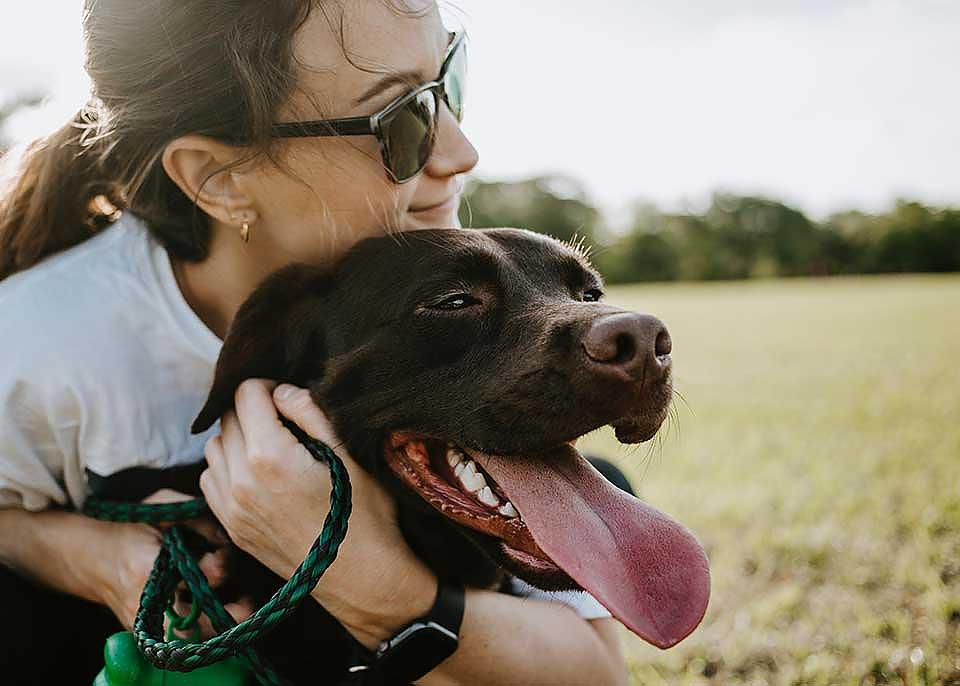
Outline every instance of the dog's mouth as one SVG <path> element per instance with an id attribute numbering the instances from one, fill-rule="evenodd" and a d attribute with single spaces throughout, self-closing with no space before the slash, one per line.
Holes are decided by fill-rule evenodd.
<path id="1" fill-rule="evenodd" d="M 387 462 L 398 476 L 441 514 L 465 527 L 499 540 L 501 545 L 500 554 L 509 567 L 517 571 L 528 571 L 558 587 L 575 587 L 576 583 L 540 549 L 515 506 L 488 472 L 464 450 L 455 444 L 408 432 L 398 432 L 391 436 Z"/>
<path id="2" fill-rule="evenodd" d="M 638 635 L 658 647 L 670 647 L 686 637 L 703 619 L 709 596 L 709 569 L 706 555 L 694 536 L 680 524 L 611 484 L 568 443 L 537 454 L 512 456 L 494 455 L 414 432 L 393 432 L 386 441 L 385 458 L 392 471 L 427 503 L 455 523 L 499 541 L 499 556 L 509 570 L 539 586 L 582 587 L 596 597 L 612 614 Z"/>

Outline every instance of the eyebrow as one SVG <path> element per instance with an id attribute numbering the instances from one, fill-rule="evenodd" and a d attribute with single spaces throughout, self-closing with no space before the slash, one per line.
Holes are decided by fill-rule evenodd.
<path id="1" fill-rule="evenodd" d="M 423 77 L 423 73 L 413 70 L 406 71 L 387 75 L 354 100 L 354 106 L 357 106 L 377 96 L 398 85 L 405 85 L 411 88 L 418 84 L 423 84 L 433 79 Z M 456 34 L 454 32 L 448 31 L 446 37 L 446 48 L 448 50 Z"/>
<path id="2" fill-rule="evenodd" d="M 398 85 L 403 85 L 412 87 L 414 84 L 425 83 L 429 80 L 425 79 L 421 73 L 417 71 L 406 71 L 387 75 L 372 86 L 354 101 L 354 106 L 359 105 L 381 94 Z"/>

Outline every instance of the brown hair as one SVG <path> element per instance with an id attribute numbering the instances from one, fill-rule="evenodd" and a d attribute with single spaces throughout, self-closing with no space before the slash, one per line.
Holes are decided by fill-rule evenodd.
<path id="1" fill-rule="evenodd" d="M 292 40 L 309 15 L 316 0 L 153 0 L 144 3 L 125 0 L 85 0 L 83 26 L 87 54 L 86 67 L 93 85 L 93 99 L 67 125 L 50 136 L 32 144 L 10 187 L 0 197 L 0 280 L 33 265 L 49 255 L 83 241 L 107 224 L 115 210 L 129 210 L 143 219 L 166 249 L 177 258 L 198 261 L 207 257 L 211 220 L 168 178 L 160 161 L 167 142 L 186 134 L 199 134 L 226 141 L 244 140 L 254 155 L 270 155 L 271 141 L 268 131 L 277 110 L 297 85 Z"/>

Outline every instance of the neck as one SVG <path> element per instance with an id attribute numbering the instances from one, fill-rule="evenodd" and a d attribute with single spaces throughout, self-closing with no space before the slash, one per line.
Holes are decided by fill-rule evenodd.
<path id="1" fill-rule="evenodd" d="M 268 260 L 258 259 L 256 246 L 242 242 L 237 228 L 224 225 L 217 225 L 213 227 L 209 256 L 202 262 L 186 262 L 170 256 L 177 283 L 185 300 L 207 327 L 223 340 L 240 306 L 267 275 L 281 265 L 271 265 Z"/>

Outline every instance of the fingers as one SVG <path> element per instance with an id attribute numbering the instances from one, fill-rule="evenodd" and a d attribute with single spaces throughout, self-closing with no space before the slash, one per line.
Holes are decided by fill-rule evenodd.
<path id="1" fill-rule="evenodd" d="M 192 530 L 200 535 L 215 546 L 223 546 L 227 544 L 229 540 L 222 528 L 214 518 L 210 517 L 204 517 L 183 522 L 182 525 Z"/>
<path id="2" fill-rule="evenodd" d="M 226 578 L 225 558 L 227 551 L 219 550 L 212 553 L 206 554 L 199 559 L 198 565 L 206 577 L 211 587 L 217 589 Z M 224 608 L 237 624 L 250 617 L 256 610 L 252 600 L 248 597 L 243 597 L 233 602 L 224 604 Z M 181 583 L 175 592 L 173 606 L 175 613 L 181 617 L 188 617 L 192 610 L 192 595 L 187 588 L 185 583 Z M 206 639 L 214 636 L 218 633 L 207 616 L 201 613 L 197 620 L 201 639 Z M 192 628 L 188 630 L 175 632 L 180 638 L 188 638 L 193 632 Z M 170 621 L 168 616 L 165 620 L 165 631 Z"/>
<path id="3" fill-rule="evenodd" d="M 224 607 L 227 612 L 233 619 L 238 624 L 249 618 L 255 611 L 252 601 L 246 597 L 232 603 L 227 603 Z M 201 641 L 218 635 L 210 620 L 205 614 L 201 614 L 196 621 L 199 628 Z M 192 608 L 192 604 L 189 600 L 178 598 L 175 602 L 174 609 L 179 616 L 187 616 Z M 189 639 L 194 629 L 183 631 L 175 631 L 176 635 L 183 639 Z M 164 636 L 170 622 L 169 617 L 165 617 L 164 626 Z"/>
<path id="4" fill-rule="evenodd" d="M 251 599 L 245 597 L 233 603 L 227 603 L 224 607 L 237 623 L 239 623 L 249 618 L 254 613 L 256 609 L 253 604 Z"/>
<path id="5" fill-rule="evenodd" d="M 142 503 L 157 504 L 163 504 L 188 501 L 194 499 L 194 496 L 170 489 L 162 489 L 155 492 L 143 500 Z"/>
<path id="6" fill-rule="evenodd" d="M 224 414 L 221 420 L 221 440 L 222 454 L 226 457 L 242 455 L 247 455 L 247 444 L 244 431 L 234 409 Z M 231 478 L 235 478 L 237 464 L 235 460 L 225 459 L 222 463 L 224 470 L 223 474 L 228 474 Z M 247 431 L 253 431 L 251 426 Z"/>
<path id="7" fill-rule="evenodd" d="M 227 551 L 221 548 L 217 550 L 203 555 L 198 562 L 198 566 L 205 576 L 212 588 L 216 588 L 220 586 L 226 578 L 227 572 L 226 563 Z"/>
<path id="8" fill-rule="evenodd" d="M 220 522 L 224 521 L 221 510 L 224 503 L 228 502 L 227 494 L 230 483 L 228 464 L 224 452 L 222 435 L 216 435 L 207 441 L 205 448 L 205 456 L 208 466 L 200 475 L 199 484 L 207 503 L 214 515 Z"/>
<path id="9" fill-rule="evenodd" d="M 278 434 L 285 433 L 279 421 L 277 411 L 271 396 L 275 382 L 259 379 L 249 379 L 241 384 L 237 390 L 235 400 L 236 417 L 243 429 L 241 433 L 252 453 L 260 452 L 271 447 L 278 440 Z M 266 445 L 261 445 L 262 442 L 271 442 Z M 224 418 L 229 419 L 230 412 Z"/>
<path id="10" fill-rule="evenodd" d="M 308 390 L 287 384 L 276 386 L 274 382 L 260 379 L 251 379 L 244 382 L 238 387 L 235 400 L 235 410 L 225 414 L 221 421 L 223 452 L 226 456 L 246 455 L 252 463 L 269 462 L 271 457 L 287 452 L 296 442 L 293 436 L 285 430 L 279 420 L 278 412 L 295 423 L 307 433 L 335 449 L 341 445 L 329 421 L 313 400 Z M 234 465 L 228 459 L 227 468 L 232 469 Z"/>
<path id="11" fill-rule="evenodd" d="M 146 504 L 165 504 L 189 501 L 195 497 L 172 489 L 160 489 L 147 497 L 142 502 Z M 174 522 L 159 522 L 148 526 L 163 531 L 174 525 Z"/>
<path id="12" fill-rule="evenodd" d="M 339 440 L 336 436 L 330 422 L 313 400 L 308 390 L 287 384 L 283 384 L 274 389 L 273 398 L 277 409 L 281 414 L 295 423 L 309 435 L 333 447 L 339 445 Z"/>

